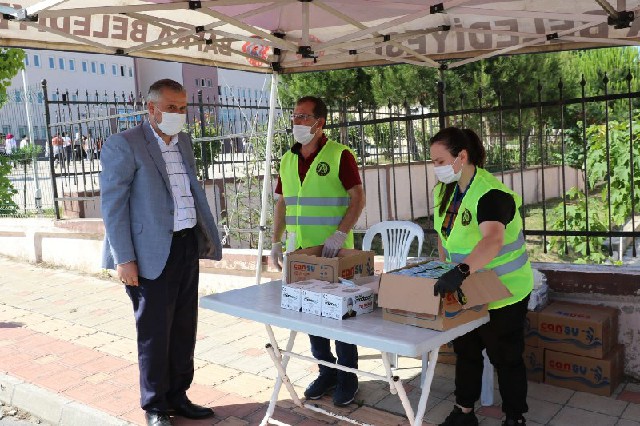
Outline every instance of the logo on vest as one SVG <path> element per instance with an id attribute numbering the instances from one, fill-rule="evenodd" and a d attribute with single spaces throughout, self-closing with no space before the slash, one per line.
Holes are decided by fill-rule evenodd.
<path id="1" fill-rule="evenodd" d="M 320 162 L 317 166 L 316 171 L 319 176 L 326 176 L 330 171 L 330 167 L 328 163 L 324 162 Z"/>
<path id="2" fill-rule="evenodd" d="M 466 208 L 462 214 L 461 219 L 462 225 L 467 226 L 471 223 L 472 217 L 471 212 L 467 209 Z"/>

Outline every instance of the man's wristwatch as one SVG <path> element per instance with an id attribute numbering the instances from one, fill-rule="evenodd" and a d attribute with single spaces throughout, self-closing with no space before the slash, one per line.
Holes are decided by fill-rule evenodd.
<path id="1" fill-rule="evenodd" d="M 456 267 L 465 277 L 465 278 L 469 276 L 470 274 L 470 268 L 467 264 L 463 263 L 461 263 L 456 266 Z"/>

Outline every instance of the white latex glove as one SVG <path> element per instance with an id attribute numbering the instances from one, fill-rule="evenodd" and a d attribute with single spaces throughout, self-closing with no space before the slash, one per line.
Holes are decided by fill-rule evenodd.
<path id="1" fill-rule="evenodd" d="M 347 234 L 337 230 L 332 235 L 325 240 L 322 252 L 322 257 L 329 257 L 329 258 L 337 256 L 338 252 L 343 246 L 347 236 Z"/>
<path id="2" fill-rule="evenodd" d="M 279 242 L 272 243 L 271 253 L 270 256 L 273 266 L 277 268 L 280 271 L 282 271 L 283 257 L 282 247 L 282 243 L 280 242 Z"/>

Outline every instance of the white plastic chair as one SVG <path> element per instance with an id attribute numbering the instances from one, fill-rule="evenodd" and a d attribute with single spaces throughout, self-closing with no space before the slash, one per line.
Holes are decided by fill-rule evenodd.
<path id="1" fill-rule="evenodd" d="M 414 239 L 418 238 L 418 248 L 417 257 L 419 258 L 422 251 L 422 247 L 424 240 L 424 231 L 420 225 L 410 221 L 385 221 L 372 225 L 366 232 L 362 244 L 362 250 L 370 250 L 372 241 L 375 235 L 380 234 L 381 236 L 384 255 L 384 261 L 383 272 L 385 272 L 403 267 L 407 264 L 407 259 L 410 247 Z M 391 362 L 391 367 L 397 367 L 398 363 L 398 354 L 393 354 Z M 426 361 L 426 355 L 423 358 L 423 371 Z"/>
<path id="2" fill-rule="evenodd" d="M 365 234 L 362 245 L 362 250 L 370 250 L 372 241 L 376 234 L 381 234 L 384 256 L 384 261 L 383 272 L 385 272 L 406 266 L 408 254 L 409 250 L 414 238 L 418 238 L 418 249 L 417 258 L 421 255 L 424 238 L 424 231 L 418 224 L 408 221 L 383 221 L 370 227 Z M 494 371 L 492 364 L 489 361 L 485 351 L 483 351 L 484 359 L 484 365 L 482 381 L 482 387 L 481 404 L 484 406 L 489 406 L 493 404 L 493 393 Z M 422 355 L 422 362 L 421 385 L 424 381 L 428 361 L 427 354 Z M 396 353 L 392 360 L 392 366 L 397 368 L 398 362 L 398 357 Z"/>
<path id="3" fill-rule="evenodd" d="M 373 237 L 377 234 L 381 234 L 382 243 L 384 254 L 384 261 L 383 272 L 385 272 L 406 266 L 409 250 L 414 238 L 418 238 L 418 248 L 417 257 L 420 257 L 424 238 L 424 231 L 418 224 L 408 221 L 383 221 L 371 226 L 365 234 L 362 244 L 362 250 L 370 250 Z"/>

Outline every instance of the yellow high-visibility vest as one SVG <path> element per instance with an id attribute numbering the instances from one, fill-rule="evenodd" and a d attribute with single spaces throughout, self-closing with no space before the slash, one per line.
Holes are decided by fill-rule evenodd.
<path id="1" fill-rule="evenodd" d="M 513 219 L 506 226 L 503 246 L 498 254 L 484 269 L 493 270 L 512 294 L 512 296 L 489 304 L 489 309 L 495 309 L 513 304 L 523 299 L 533 290 L 533 272 L 526 251 L 526 246 L 524 236 L 522 232 L 522 221 L 519 211 L 522 201 L 520 196 L 508 188 L 486 170 L 477 167 L 475 177 L 468 188 L 459 208 L 454 224 L 448 237 L 442 234 L 442 228 L 444 216 L 439 214 L 439 206 L 442 200 L 436 200 L 436 206 L 434 210 L 434 226 L 440 237 L 447 261 L 458 263 L 464 262 L 465 259 L 482 238 L 477 219 L 477 208 L 480 198 L 489 191 L 493 189 L 498 189 L 512 195 L 516 204 L 516 212 Z"/>
<path id="2" fill-rule="evenodd" d="M 353 153 L 347 146 L 331 141 L 327 141 L 312 163 L 302 184 L 298 172 L 298 155 L 288 151 L 281 160 L 280 175 L 286 208 L 286 228 L 288 232 L 296 232 L 296 248 L 304 248 L 313 246 L 322 245 L 327 238 L 336 231 L 348 208 L 350 201 L 350 196 L 339 179 L 340 159 L 344 150 L 348 150 Z M 345 248 L 354 248 L 353 234 L 350 230 L 343 246 Z"/>

